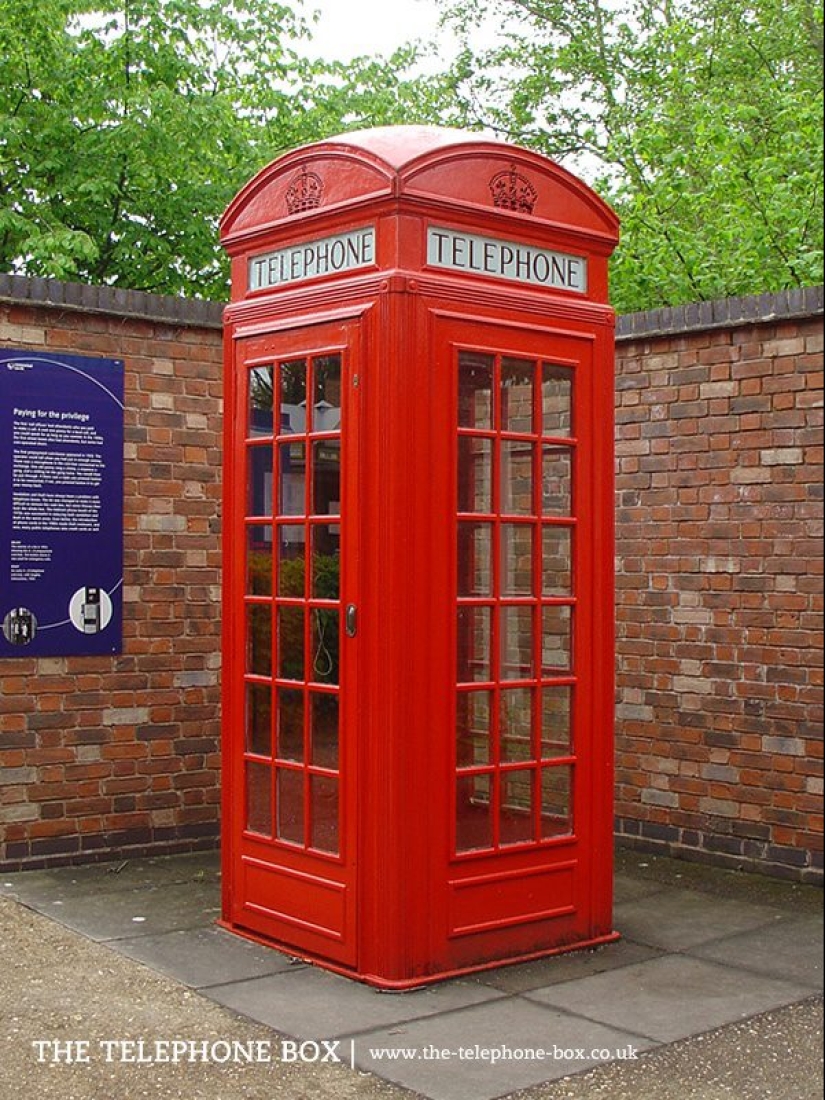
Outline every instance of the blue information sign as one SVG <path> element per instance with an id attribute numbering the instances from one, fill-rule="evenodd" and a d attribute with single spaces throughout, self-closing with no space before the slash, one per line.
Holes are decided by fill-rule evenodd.
<path id="1" fill-rule="evenodd" d="M 113 654 L 122 649 L 123 517 L 123 362 L 117 360 L 0 349 L 0 658 L 38 656 Z"/>

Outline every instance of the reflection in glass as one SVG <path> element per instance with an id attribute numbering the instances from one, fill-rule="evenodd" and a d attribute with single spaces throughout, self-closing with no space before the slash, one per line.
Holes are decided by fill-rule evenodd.
<path id="1" fill-rule="evenodd" d="M 312 515 L 340 515 L 341 444 L 339 439 L 325 439 L 312 443 Z"/>
<path id="2" fill-rule="evenodd" d="M 544 446 L 543 451 L 542 494 L 544 515 L 572 516 L 572 453 L 570 448 L 564 447 Z"/>
<path id="3" fill-rule="evenodd" d="M 545 839 L 560 835 L 568 835 L 572 830 L 571 797 L 571 767 L 561 765 L 542 769 L 541 776 L 541 836 Z"/>
<path id="4" fill-rule="evenodd" d="M 541 755 L 546 759 L 568 756 L 572 753 L 571 726 L 571 687 L 567 685 L 547 686 L 542 689 L 541 736 Z"/>
<path id="5" fill-rule="evenodd" d="M 460 522 L 458 526 L 458 596 L 492 596 L 492 558 L 491 537 L 492 525 L 482 523 Z"/>
<path id="6" fill-rule="evenodd" d="M 491 758 L 490 742 L 491 696 L 490 691 L 473 691 L 471 692 L 459 692 L 457 698 L 457 764 L 458 768 L 482 765 L 489 763 Z"/>
<path id="7" fill-rule="evenodd" d="M 457 670 L 459 683 L 490 681 L 491 619 L 491 609 L 487 607 L 475 607 L 461 606 L 458 612 L 458 635 Z"/>
<path id="8" fill-rule="evenodd" d="M 500 753 L 502 761 L 525 761 L 533 758 L 532 739 L 532 711 L 533 691 L 528 688 L 502 690 L 500 697 Z"/>
<path id="9" fill-rule="evenodd" d="M 247 567 L 246 592 L 250 595 L 268 596 L 272 594 L 272 526 L 255 524 L 247 526 Z"/>
<path id="10" fill-rule="evenodd" d="M 491 430 L 493 426 L 492 409 L 492 393 L 494 356 L 463 351 L 459 354 L 458 405 L 458 422 L 460 427 Z"/>
<path id="11" fill-rule="evenodd" d="M 273 372 L 270 366 L 254 367 L 249 374 L 249 404 L 248 433 L 250 437 L 269 436 L 273 435 Z"/>
<path id="12" fill-rule="evenodd" d="M 305 526 L 290 524 L 277 526 L 277 591 L 279 596 L 303 598 L 304 594 L 305 542 Z"/>
<path id="13" fill-rule="evenodd" d="M 488 514 L 492 512 L 492 441 L 474 436 L 460 436 L 458 442 L 458 512 L 464 513 Z"/>
<path id="14" fill-rule="evenodd" d="M 501 361 L 501 430 L 524 433 L 533 433 L 533 389 L 535 364 L 528 360 L 506 358 Z"/>
<path id="15" fill-rule="evenodd" d="M 271 687 L 267 684 L 246 683 L 246 751 L 258 755 L 271 756 Z"/>
<path id="16" fill-rule="evenodd" d="M 247 515 L 269 517 L 272 513 L 273 451 L 271 444 L 247 446 Z"/>
<path id="17" fill-rule="evenodd" d="M 502 772 L 501 779 L 500 839 L 501 845 L 508 845 L 529 842 L 534 840 L 533 793 L 533 769 Z"/>
<path id="18" fill-rule="evenodd" d="M 279 463 L 278 516 L 296 516 L 305 514 L 306 456 L 306 444 L 293 442 L 279 445 L 278 451 Z"/>
<path id="19" fill-rule="evenodd" d="M 311 527 L 312 551 L 312 596 L 321 599 L 338 600 L 340 593 L 340 527 L 336 524 L 316 524 Z"/>
<path id="20" fill-rule="evenodd" d="M 304 844 L 304 771 L 278 768 L 276 794 L 277 833 L 278 839 L 297 844 Z"/>
<path id="21" fill-rule="evenodd" d="M 547 677 L 555 673 L 568 671 L 571 667 L 571 606 L 545 606 L 542 610 L 542 676 Z"/>
<path id="22" fill-rule="evenodd" d="M 277 688 L 277 710 L 276 755 L 280 759 L 303 763 L 304 759 L 304 694 L 301 690 Z"/>
<path id="23" fill-rule="evenodd" d="M 533 651 L 533 612 L 530 606 L 506 606 L 501 608 L 500 633 L 501 665 L 501 680 L 532 679 L 534 674 Z"/>
<path id="24" fill-rule="evenodd" d="M 310 679 L 315 683 L 339 684 L 339 613 L 337 609 L 316 608 L 311 611 L 312 634 L 311 638 L 312 652 L 312 664 Z"/>
<path id="25" fill-rule="evenodd" d="M 280 414 L 279 435 L 300 434 L 306 432 L 306 363 L 303 359 L 281 363 L 279 370 Z"/>
<path id="26" fill-rule="evenodd" d="M 572 379 L 573 373 L 571 369 L 544 363 L 542 367 L 542 431 L 545 436 L 563 437 L 571 437 L 573 433 L 572 410 Z"/>
<path id="27" fill-rule="evenodd" d="M 492 799 L 491 794 L 492 776 L 488 774 L 460 776 L 457 782 L 456 822 L 456 850 L 460 852 L 489 848 L 493 846 L 493 834 L 491 808 Z"/>
<path id="28" fill-rule="evenodd" d="M 333 354 L 318 358 L 313 361 L 314 377 L 313 419 L 311 429 L 314 433 L 340 430 L 341 423 L 341 354 Z"/>
<path id="29" fill-rule="evenodd" d="M 311 692 L 310 696 L 311 704 L 311 762 L 314 766 L 336 771 L 339 767 L 339 699 L 337 694 L 316 692 Z"/>
<path id="30" fill-rule="evenodd" d="M 310 775 L 311 822 L 311 847 L 327 853 L 338 854 L 339 850 L 339 781 L 333 776 Z"/>
<path id="31" fill-rule="evenodd" d="M 572 530 L 568 527 L 545 524 L 542 529 L 542 590 L 544 595 L 563 596 L 572 594 Z"/>
<path id="32" fill-rule="evenodd" d="M 523 515 L 534 515 L 533 490 L 533 466 L 534 446 L 528 443 L 511 441 L 501 441 L 501 514 Z"/>
<path id="33" fill-rule="evenodd" d="M 271 783 L 271 770 L 268 765 L 254 762 L 246 762 L 246 827 L 249 831 L 270 837 L 272 830 Z"/>
<path id="34" fill-rule="evenodd" d="M 501 539 L 501 590 L 503 596 L 530 596 L 533 592 L 533 526 L 529 524 L 502 524 L 500 529 Z"/>
<path id="35" fill-rule="evenodd" d="M 257 675 L 271 677 L 272 673 L 272 641 L 271 604 L 251 604 L 247 606 L 247 672 Z"/>
<path id="36" fill-rule="evenodd" d="M 304 680 L 304 611 L 302 607 L 278 606 L 277 611 L 277 678 L 299 681 Z"/>

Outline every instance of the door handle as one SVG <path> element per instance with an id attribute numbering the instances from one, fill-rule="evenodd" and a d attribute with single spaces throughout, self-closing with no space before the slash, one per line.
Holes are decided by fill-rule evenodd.
<path id="1" fill-rule="evenodd" d="M 357 606 L 354 604 L 348 604 L 346 608 L 345 619 L 345 629 L 347 637 L 352 638 L 356 636 L 357 632 L 357 617 L 358 619 Z"/>

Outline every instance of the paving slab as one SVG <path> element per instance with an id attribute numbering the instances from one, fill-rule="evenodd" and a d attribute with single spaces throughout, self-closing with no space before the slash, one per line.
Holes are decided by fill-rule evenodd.
<path id="1" fill-rule="evenodd" d="M 214 882 L 219 888 L 220 876 L 220 858 L 218 852 L 210 852 L 125 860 L 40 870 L 0 874 L 0 895 L 15 897 L 28 904 L 38 901 L 80 895 L 85 896 L 180 884 L 191 882 Z"/>
<path id="2" fill-rule="evenodd" d="M 504 994 L 471 981 L 456 980 L 404 993 L 385 993 L 362 984 L 313 967 L 307 967 L 298 971 L 208 988 L 208 995 L 211 999 L 290 1036 L 303 1039 L 334 1038 L 392 1025 L 431 1015 L 440 1015 L 483 1002 L 501 999 Z"/>
<path id="3" fill-rule="evenodd" d="M 660 1042 L 673 1042 L 810 996 L 810 987 L 686 956 L 670 955 L 631 966 L 525 994 L 528 999 L 615 1027 L 622 1027 Z"/>
<path id="4" fill-rule="evenodd" d="M 594 1049 L 615 1058 L 618 1053 L 640 1052 L 655 1045 L 650 1039 L 598 1023 L 577 1018 L 516 997 L 362 1034 L 356 1041 L 356 1065 L 432 1100 L 492 1100 L 528 1086 L 580 1072 L 598 1063 L 592 1056 Z M 406 1055 L 389 1060 L 380 1054 L 386 1049 Z"/>
<path id="5" fill-rule="evenodd" d="M 756 905 L 733 898 L 721 898 L 695 891 L 666 888 L 642 899 L 616 904 L 614 914 L 614 928 L 630 940 L 668 951 L 682 951 L 720 938 L 770 925 L 782 918 L 783 913 L 769 906 Z"/>
<path id="6" fill-rule="evenodd" d="M 213 924 L 219 914 L 219 893 L 212 882 L 191 882 L 183 884 L 124 890 L 98 895 L 93 891 L 65 894 L 61 897 L 20 897 L 31 907 L 95 941 L 107 941 L 132 938 L 136 935 L 151 935 L 185 928 L 204 927 Z"/>
<path id="7" fill-rule="evenodd" d="M 499 967 L 479 973 L 474 979 L 480 983 L 507 993 L 520 993 L 558 983 L 574 980 L 637 963 L 663 954 L 661 950 L 624 939 L 590 950 L 586 950 L 557 955 L 527 963 Z"/>
<path id="8" fill-rule="evenodd" d="M 718 962 L 752 972 L 777 977 L 803 985 L 813 990 L 823 990 L 823 927 L 821 919 L 814 917 L 802 917 L 797 919 L 785 918 L 768 927 L 724 938 L 692 949 L 690 953 L 696 957 Z"/>
<path id="9" fill-rule="evenodd" d="M 117 951 L 181 982 L 191 988 L 200 989 L 231 982 L 240 982 L 294 969 L 302 964 L 282 953 L 231 934 L 215 926 L 211 927 L 172 931 L 157 935 L 147 935 L 117 940 Z"/>

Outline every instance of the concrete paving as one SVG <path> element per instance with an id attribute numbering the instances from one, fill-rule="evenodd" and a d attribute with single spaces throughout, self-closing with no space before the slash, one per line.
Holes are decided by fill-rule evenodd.
<path id="1" fill-rule="evenodd" d="M 821 1095 L 822 894 L 819 890 L 625 852 L 618 859 L 615 925 L 624 938 L 602 948 L 494 970 L 404 994 L 383 994 L 215 928 L 219 905 L 219 862 L 213 853 L 0 875 L 0 1068 L 4 1096 L 62 1100 L 157 1098 L 395 1097 L 413 1094 L 431 1100 L 494 1100 L 525 1088 L 531 1100 L 606 1096 L 613 1100 L 724 1100 L 806 1100 Z M 284 1038 L 309 1044 L 303 1054 L 335 1052 L 324 1062 L 282 1060 Z M 224 1060 L 228 1043 L 263 1043 L 254 1059 Z M 175 1060 L 173 1042 L 191 1045 Z"/>

